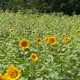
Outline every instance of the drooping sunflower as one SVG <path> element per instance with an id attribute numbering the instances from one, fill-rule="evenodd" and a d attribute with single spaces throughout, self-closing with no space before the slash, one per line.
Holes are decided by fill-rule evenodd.
<path id="1" fill-rule="evenodd" d="M 54 50 L 52 53 L 53 56 L 57 54 L 56 53 Z"/>
<path id="2" fill-rule="evenodd" d="M 64 38 L 65 43 L 66 42 L 68 42 L 72 39 L 69 37 L 68 37 Z"/>
<path id="3" fill-rule="evenodd" d="M 9 66 L 9 68 L 7 69 L 5 74 L 4 74 L 7 78 L 7 80 L 18 80 L 21 76 L 21 69 L 20 71 L 17 67 L 13 66 Z"/>
<path id="4" fill-rule="evenodd" d="M 28 40 L 24 38 L 22 39 L 21 39 L 19 43 L 19 48 L 20 46 L 23 50 L 29 48 L 30 45 L 29 40 Z"/>
<path id="5" fill-rule="evenodd" d="M 41 38 L 37 38 L 36 42 L 39 44 L 43 43 L 42 42 L 42 39 Z"/>
<path id="6" fill-rule="evenodd" d="M 30 56 L 33 61 L 37 61 L 38 60 L 38 56 L 34 53 L 32 53 L 31 56 Z"/>
<path id="7" fill-rule="evenodd" d="M 54 36 L 50 36 L 49 38 L 48 36 L 48 43 L 51 45 L 55 45 L 57 42 L 56 38 Z"/>

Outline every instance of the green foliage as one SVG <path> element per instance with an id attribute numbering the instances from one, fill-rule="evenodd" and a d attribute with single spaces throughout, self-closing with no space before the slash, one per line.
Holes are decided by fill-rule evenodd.
<path id="1" fill-rule="evenodd" d="M 15 12 L 17 12 L 19 9 L 20 11 L 23 7 L 23 0 L 11 0 L 8 2 L 7 9 L 14 11 Z"/>
<path id="2" fill-rule="evenodd" d="M 4 13 L 0 13 L 0 51 L 0 72 L 4 74 L 7 67 L 11 65 L 15 65 L 16 66 L 20 69 L 22 74 L 20 78 L 20 80 L 59 80 L 66 80 L 70 79 L 70 80 L 74 79 L 75 80 L 79 80 L 80 78 L 80 23 L 80 15 L 74 15 L 69 17 L 68 15 L 64 15 L 61 13 L 45 14 L 41 14 L 39 18 L 38 16 L 36 19 L 36 14 L 23 14 L 19 12 L 15 13 L 8 13 L 7 11 Z M 23 38 L 25 38 L 29 40 L 30 41 L 30 45 L 29 49 L 23 50 L 19 47 L 19 41 Z M 52 45 L 47 44 L 45 41 L 45 37 L 49 37 L 50 36 L 55 36 L 57 40 L 57 44 L 52 46 Z M 31 53 L 36 53 L 38 56 L 38 60 L 34 62 L 35 61 L 32 61 L 30 57 Z M 36 41 L 37 38 L 41 38 L 42 39 L 42 43 L 41 44 L 37 44 Z M 71 39 L 70 41 L 66 43 L 64 40 L 65 37 L 70 37 Z M 51 52 L 54 51 L 56 52 L 56 55 L 52 55 Z M 13 30 L 12 32 L 10 31 Z"/>

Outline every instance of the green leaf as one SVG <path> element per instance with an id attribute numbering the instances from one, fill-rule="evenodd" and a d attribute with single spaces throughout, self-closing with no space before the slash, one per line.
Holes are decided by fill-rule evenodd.
<path id="1" fill-rule="evenodd" d="M 39 78 L 36 78 L 36 80 L 43 80 L 43 77 Z"/>
<path id="2" fill-rule="evenodd" d="M 25 61 L 20 58 L 14 58 L 15 61 L 21 64 L 25 64 Z"/>

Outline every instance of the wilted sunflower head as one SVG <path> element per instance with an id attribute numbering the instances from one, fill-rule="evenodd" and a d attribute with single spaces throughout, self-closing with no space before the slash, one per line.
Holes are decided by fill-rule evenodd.
<path id="1" fill-rule="evenodd" d="M 21 75 L 21 71 L 16 67 L 14 66 L 10 66 L 6 71 L 5 76 L 6 76 L 8 80 L 18 80 L 19 79 Z"/>
<path id="2" fill-rule="evenodd" d="M 28 40 L 24 38 L 22 39 L 21 39 L 19 43 L 19 48 L 20 46 L 23 50 L 29 48 L 30 44 Z"/>
<path id="3" fill-rule="evenodd" d="M 37 38 L 36 42 L 39 44 L 43 43 L 42 42 L 42 39 L 41 38 Z"/>
<path id="4" fill-rule="evenodd" d="M 65 43 L 66 42 L 68 42 L 72 39 L 69 37 L 68 37 L 64 38 Z"/>
<path id="5" fill-rule="evenodd" d="M 33 61 L 37 61 L 38 60 L 38 56 L 34 53 L 32 53 L 31 56 L 30 56 Z"/>
<path id="6" fill-rule="evenodd" d="M 56 38 L 54 36 L 50 36 L 49 38 L 48 36 L 48 43 L 52 45 L 55 45 L 57 42 Z"/>

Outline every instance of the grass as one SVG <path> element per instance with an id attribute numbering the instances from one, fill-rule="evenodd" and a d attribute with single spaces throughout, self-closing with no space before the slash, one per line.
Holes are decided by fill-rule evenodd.
<path id="1" fill-rule="evenodd" d="M 4 13 L 0 13 L 0 52 L 0 72 L 4 75 L 5 72 L 7 68 L 11 65 L 18 67 L 21 71 L 22 76 L 21 74 L 20 80 L 58 80 L 69 80 L 67 79 L 74 80 L 79 80 L 80 78 L 80 15 L 72 15 L 74 16 L 63 15 L 59 13 L 58 15 L 52 14 L 42 14 L 38 17 L 36 17 L 36 14 L 22 14 L 18 12 L 19 13 L 10 13 L 6 12 Z M 24 50 L 20 47 L 19 48 L 19 43 L 22 38 L 23 40 L 23 38 L 27 39 L 30 43 L 30 47 Z M 57 42 L 55 45 L 52 45 L 46 42 L 45 39 L 47 37 L 51 37 L 49 36 L 53 36 L 56 38 Z M 35 62 L 31 57 L 30 57 L 32 53 L 35 53 L 38 57 Z M 36 41 L 39 37 L 42 41 L 39 45 Z M 64 40 L 66 37 L 71 39 L 68 42 Z M 53 53 L 52 55 L 52 52 L 55 52 L 55 54 Z"/>

